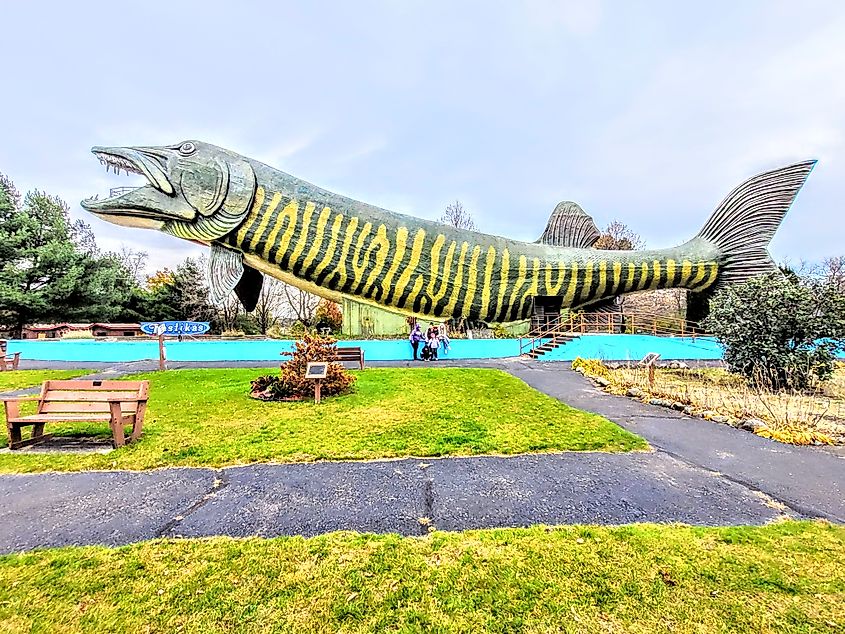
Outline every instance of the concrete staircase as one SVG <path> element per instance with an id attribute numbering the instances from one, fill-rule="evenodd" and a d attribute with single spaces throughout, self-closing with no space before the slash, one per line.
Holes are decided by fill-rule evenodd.
<path id="1" fill-rule="evenodd" d="M 537 346 L 525 353 L 529 357 L 536 360 L 544 355 L 562 345 L 579 338 L 578 335 L 559 333 L 554 333 L 549 335 L 549 341 L 545 342 L 538 346 Z"/>

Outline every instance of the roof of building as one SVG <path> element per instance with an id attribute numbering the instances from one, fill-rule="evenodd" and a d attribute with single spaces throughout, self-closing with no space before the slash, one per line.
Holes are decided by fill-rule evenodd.
<path id="1" fill-rule="evenodd" d="M 107 323 L 103 322 L 85 323 L 70 323 L 65 322 L 56 324 L 36 324 L 24 327 L 25 330 L 36 331 L 45 331 L 56 330 L 66 328 L 72 330 L 89 330 L 95 327 L 109 329 L 131 329 L 140 330 L 140 324 L 136 323 Z"/>

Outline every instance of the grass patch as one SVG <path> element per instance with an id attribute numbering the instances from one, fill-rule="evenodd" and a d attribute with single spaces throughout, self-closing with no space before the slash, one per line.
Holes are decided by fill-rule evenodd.
<path id="1" fill-rule="evenodd" d="M 16 370 L 18 371 L 0 372 L 0 393 L 10 391 L 36 386 L 40 386 L 43 381 L 54 379 L 58 380 L 75 378 L 81 376 L 92 373 L 92 370 Z"/>
<path id="2" fill-rule="evenodd" d="M 248 397 L 250 380 L 267 371 L 248 369 L 180 370 L 134 376 L 151 381 L 149 406 L 142 441 L 106 455 L 70 456 L 20 453 L 0 455 L 0 471 L 25 471 L 103 469 L 142 469 L 178 465 L 218 466 L 268 461 L 352 460 L 410 456 L 472 455 L 490 453 L 513 454 L 529 452 L 581 450 L 624 451 L 647 448 L 646 442 L 601 417 L 569 407 L 497 369 L 369 369 L 359 373 L 354 394 L 326 399 L 318 407 L 311 402 L 260 402 Z M 59 435 L 97 434 L 108 438 L 107 425 L 50 425 L 47 430 Z"/>
<path id="3" fill-rule="evenodd" d="M 484 530 L 455 533 L 436 532 L 422 538 L 336 533 L 312 538 L 160 540 L 119 548 L 73 547 L 0 557 L 0 631 L 63 634 L 83 632 L 350 632 L 841 632 L 845 626 L 845 530 L 825 523 L 787 522 L 758 528 L 701 528 L 643 525 L 613 528 L 579 527 Z"/>

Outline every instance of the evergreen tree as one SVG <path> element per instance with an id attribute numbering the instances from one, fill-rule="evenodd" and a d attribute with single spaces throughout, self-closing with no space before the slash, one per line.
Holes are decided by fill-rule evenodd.
<path id="1" fill-rule="evenodd" d="M 66 204 L 60 199 L 37 190 L 28 193 L 21 202 L 11 182 L 6 177 L 0 177 L 0 320 L 10 328 L 13 337 L 19 337 L 24 326 L 37 322 L 78 320 L 93 321 L 106 321 L 119 313 L 128 296 L 131 287 L 124 269 L 115 258 L 99 256 L 90 227 L 81 221 L 71 222 Z"/>
<path id="2" fill-rule="evenodd" d="M 186 258 L 176 269 L 173 275 L 173 295 L 180 319 L 195 321 L 211 321 L 215 318 L 217 311 L 210 303 L 208 290 L 204 271 L 206 263 L 204 258 L 197 259 Z"/>

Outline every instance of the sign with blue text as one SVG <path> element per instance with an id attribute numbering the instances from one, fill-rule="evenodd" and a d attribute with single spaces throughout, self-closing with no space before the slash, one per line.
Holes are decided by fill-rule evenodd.
<path id="1" fill-rule="evenodd" d="M 146 334 L 155 336 L 202 335 L 207 333 L 210 328 L 209 322 L 179 321 L 164 321 L 162 322 L 142 322 L 140 325 L 142 331 Z"/>

